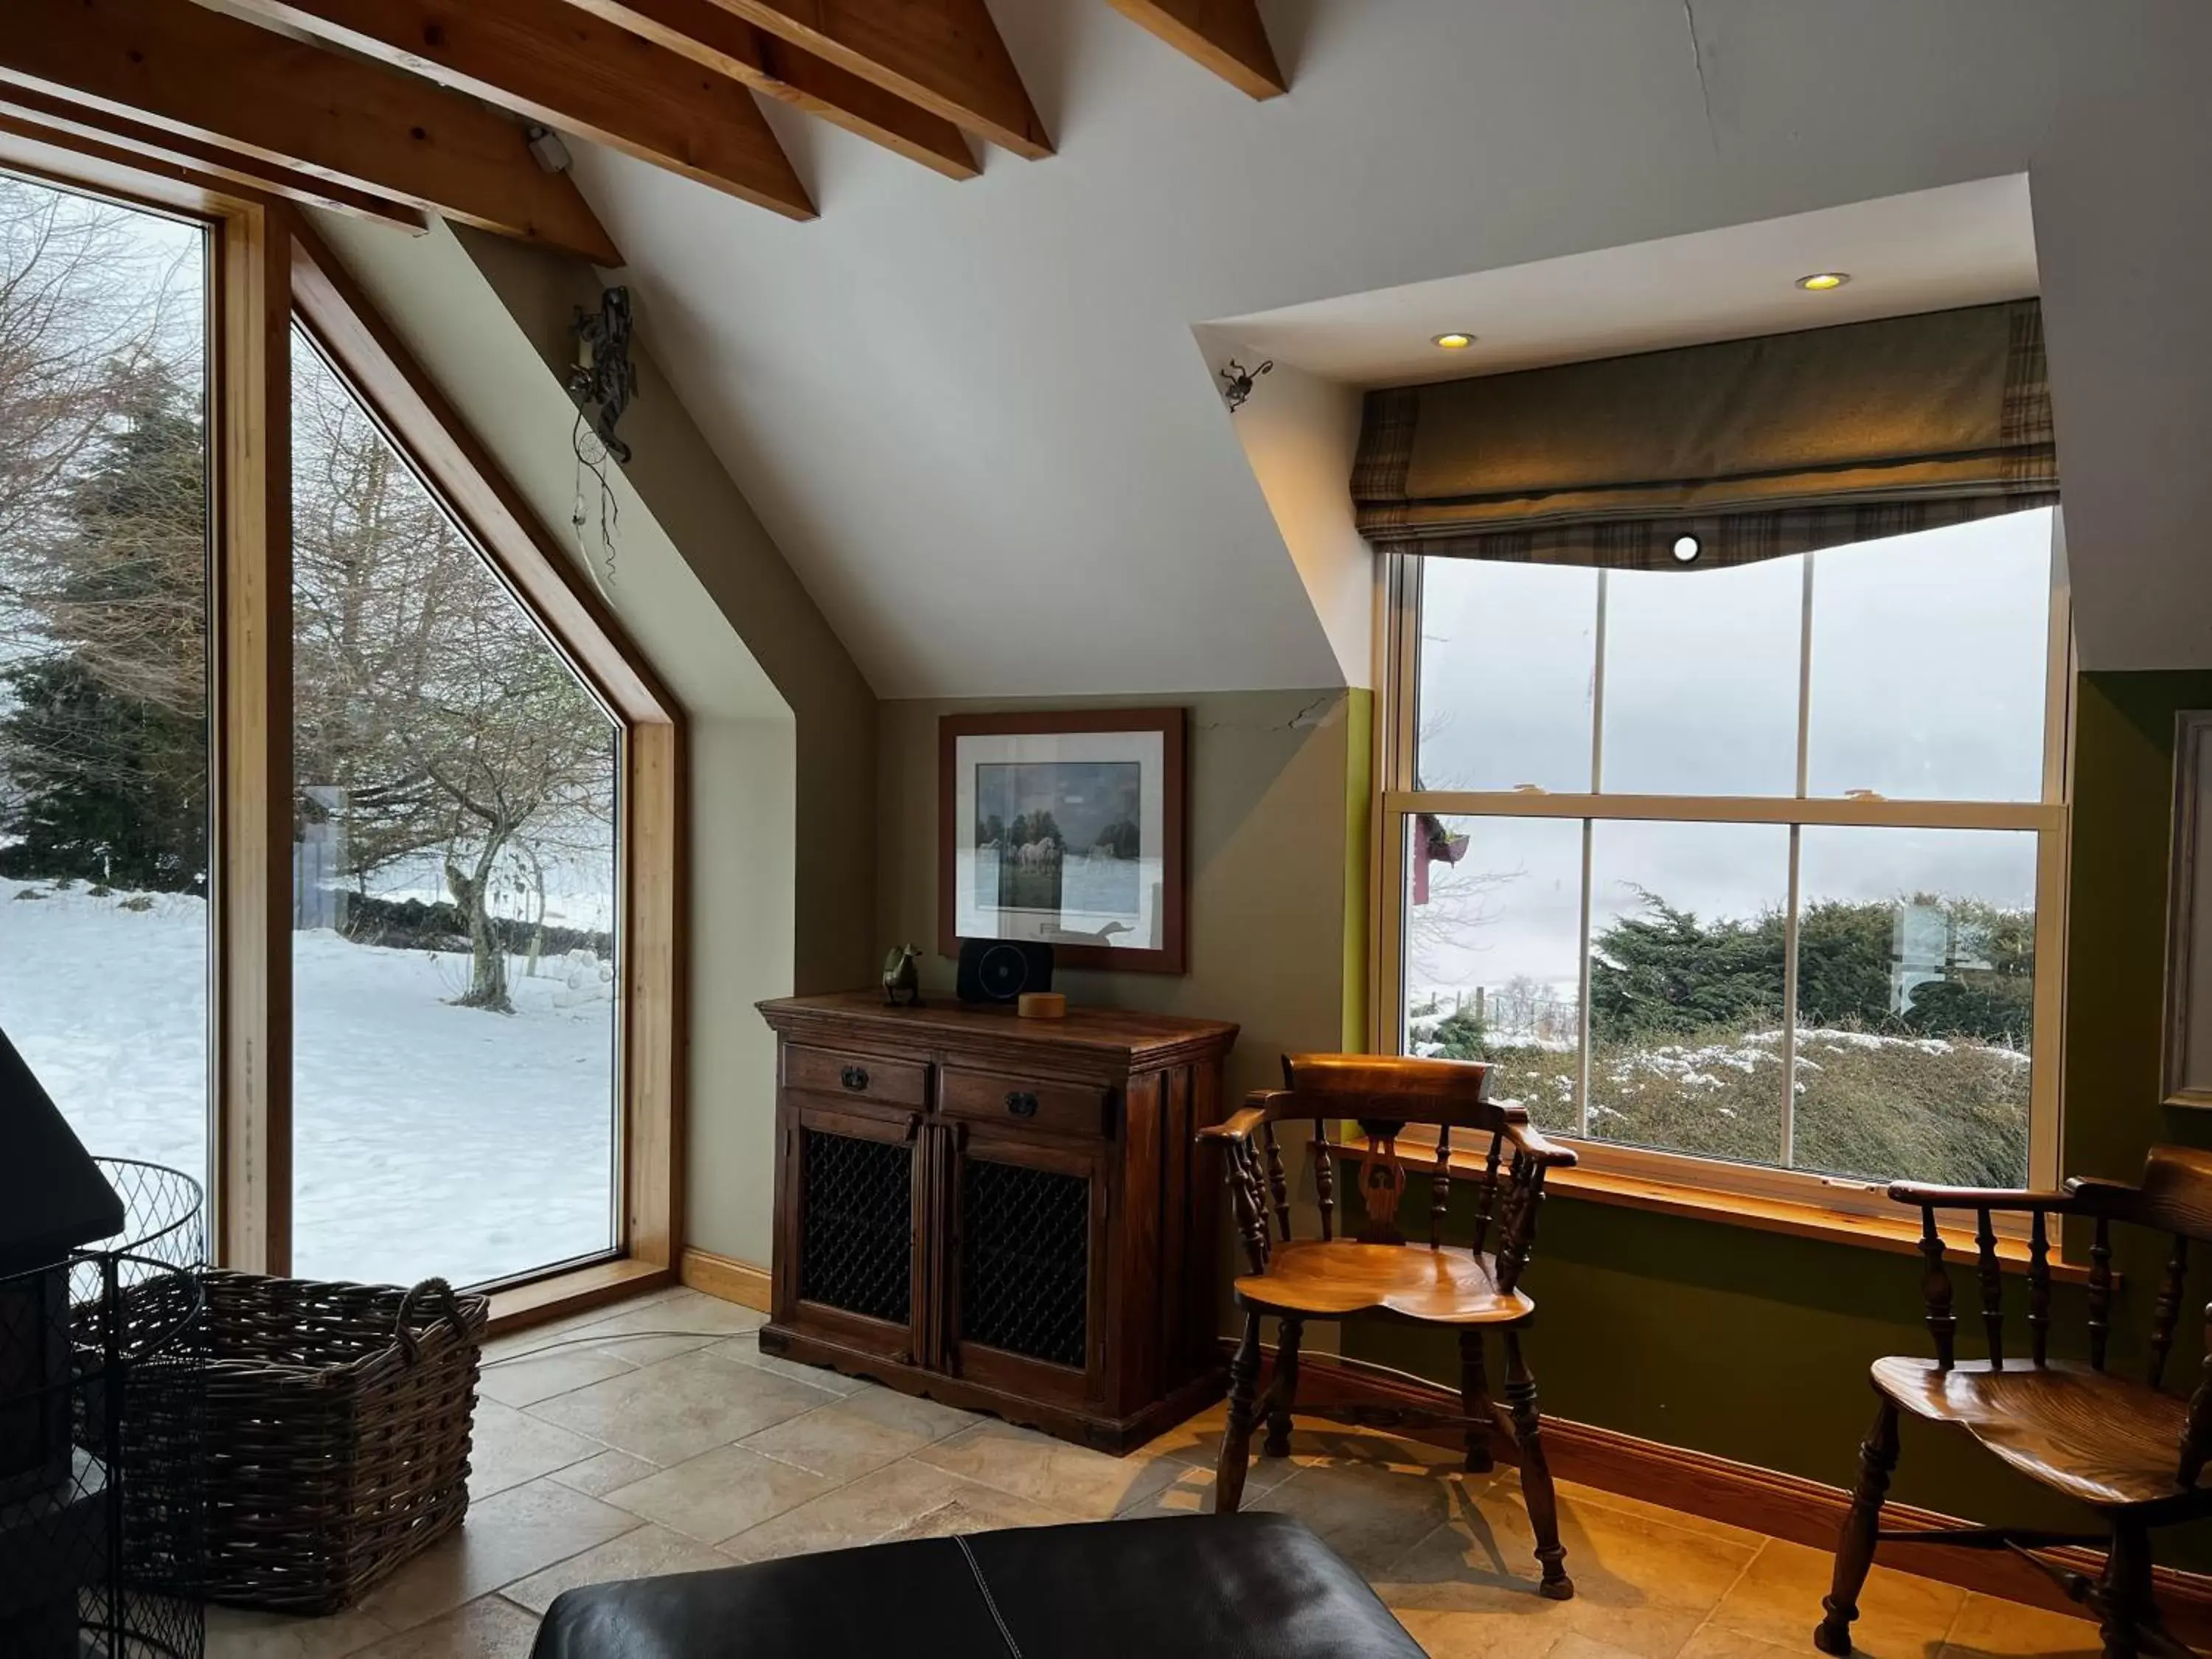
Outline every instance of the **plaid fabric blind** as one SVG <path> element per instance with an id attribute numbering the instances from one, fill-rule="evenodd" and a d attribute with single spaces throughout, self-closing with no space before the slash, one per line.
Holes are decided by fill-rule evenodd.
<path id="1" fill-rule="evenodd" d="M 1630 568 L 1677 568 L 1671 548 L 1684 533 L 1700 540 L 1699 568 L 1889 537 L 2056 503 L 2058 481 L 2039 305 L 2028 300 L 1370 393 L 1352 484 L 1359 527 L 1378 550 Z"/>

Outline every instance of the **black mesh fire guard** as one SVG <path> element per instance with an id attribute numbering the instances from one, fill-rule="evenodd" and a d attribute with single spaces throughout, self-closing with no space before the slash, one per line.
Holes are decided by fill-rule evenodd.
<path id="1" fill-rule="evenodd" d="M 100 1158 L 98 1169 L 124 1202 L 123 1231 L 42 1267 L 0 1279 L 0 1652 L 11 1659 L 124 1659 L 125 1655 L 202 1659 L 204 1615 L 192 1595 L 202 1499 L 200 1412 L 204 1354 L 198 1273 L 206 1254 L 202 1188 L 190 1177 L 154 1164 Z"/>

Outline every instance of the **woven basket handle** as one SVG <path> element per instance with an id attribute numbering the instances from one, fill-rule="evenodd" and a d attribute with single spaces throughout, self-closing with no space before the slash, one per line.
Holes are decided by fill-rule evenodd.
<path id="1" fill-rule="evenodd" d="M 419 1299 L 433 1299 L 457 1334 L 466 1340 L 466 1326 L 457 1298 L 449 1283 L 440 1277 L 422 1280 L 404 1293 L 396 1316 L 394 1336 L 408 1364 L 413 1364 L 419 1357 L 418 1340 L 410 1327 L 411 1318 Z"/>

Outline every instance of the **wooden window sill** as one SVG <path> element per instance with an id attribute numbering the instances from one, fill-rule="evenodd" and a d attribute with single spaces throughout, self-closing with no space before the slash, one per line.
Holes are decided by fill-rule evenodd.
<path id="1" fill-rule="evenodd" d="M 487 1337 L 501 1336 L 677 1283 L 676 1270 L 631 1257 L 595 1263 L 493 1292 Z"/>
<path id="2" fill-rule="evenodd" d="M 1857 1214 L 1802 1202 L 1717 1190 L 1577 1167 L 1549 1174 L 1544 1189 L 1555 1196 L 1917 1256 L 1922 1231 L 1917 1214 L 1899 1206 L 1896 1217 Z M 2030 1267 L 2028 1243 L 2023 1239 L 2000 1237 L 1996 1247 L 2004 1272 L 2025 1276 Z M 1950 1258 L 1972 1265 L 1978 1248 L 1972 1231 L 1944 1227 L 1941 1233 Z M 1485 1156 L 1455 1151 L 1449 1157 L 1450 1173 L 1454 1177 L 1480 1179 L 1485 1172 Z M 2088 1264 L 2063 1261 L 2054 1252 L 2049 1266 L 2054 1283 L 2087 1283 Z M 1407 1169 L 1433 1172 L 1437 1166 L 1432 1148 L 1401 1144 L 1400 1160 Z M 1348 1137 L 1334 1142 L 1343 1155 L 1357 1158 L 1369 1156 L 1372 1145 L 1364 1137 Z"/>

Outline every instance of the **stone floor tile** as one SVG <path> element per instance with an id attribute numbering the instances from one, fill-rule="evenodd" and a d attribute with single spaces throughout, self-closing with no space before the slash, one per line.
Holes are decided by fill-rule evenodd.
<path id="1" fill-rule="evenodd" d="M 533 1415 L 658 1464 L 672 1466 L 836 1399 L 826 1391 L 757 1369 L 693 1352 L 552 1398 L 532 1408 Z"/>
<path id="2" fill-rule="evenodd" d="M 1946 1638 L 1945 1659 L 2025 1659 L 2025 1656 L 2089 1655 L 2100 1653 L 2102 1645 L 2096 1624 L 2081 1618 L 1969 1592 Z"/>
<path id="3" fill-rule="evenodd" d="M 1392 1608 L 1402 1625 L 1432 1659 L 1547 1659 L 1571 1634 L 1562 1616 L 1547 1611 L 1557 1604 L 1544 1603 L 1517 1614 L 1425 1607 Z"/>
<path id="4" fill-rule="evenodd" d="M 840 1481 L 851 1480 L 976 1424 L 975 1417 L 935 1403 L 878 1389 L 871 1389 L 756 1432 L 740 1443 L 747 1448 Z"/>
<path id="5" fill-rule="evenodd" d="M 325 1617 L 304 1618 L 263 1611 L 211 1606 L 206 1609 L 205 1638 L 207 1659 L 341 1659 L 392 1633 L 389 1626 L 356 1608 Z"/>
<path id="6" fill-rule="evenodd" d="M 1675 1659 L 1805 1659 L 1813 1653 L 1808 1625 L 1805 1641 L 1787 1644 L 1709 1623 L 1700 1626 L 1678 1654 Z"/>
<path id="7" fill-rule="evenodd" d="M 848 1395 L 876 1390 L 876 1386 L 863 1378 L 848 1376 L 828 1368 L 803 1364 L 762 1352 L 757 1330 L 721 1340 L 708 1350 L 717 1357 L 750 1364 L 835 1392 Z"/>
<path id="8" fill-rule="evenodd" d="M 526 1357 L 484 1360 L 479 1379 L 479 1396 L 519 1408 L 635 1369 L 630 1362 L 612 1352 L 592 1347 L 557 1346 Z"/>
<path id="9" fill-rule="evenodd" d="M 1323 1464 L 1299 1469 L 1293 1476 L 1246 1504 L 1246 1508 L 1287 1513 L 1302 1520 L 1357 1570 L 1371 1579 L 1407 1554 L 1453 1516 L 1470 1510 L 1477 1487 L 1468 1484 L 1487 1477 L 1461 1477 L 1364 1462 Z"/>
<path id="10" fill-rule="evenodd" d="M 608 1493 L 605 1501 L 707 1543 L 716 1543 L 825 1493 L 841 1484 L 825 1476 L 734 1444 L 714 1449 Z"/>
<path id="11" fill-rule="evenodd" d="M 1103 1519 L 1170 1484 L 1187 1467 L 1176 1460 L 1139 1451 L 1118 1458 L 1002 1422 L 988 1420 L 914 1453 L 920 1461 L 1083 1519 Z"/>
<path id="12" fill-rule="evenodd" d="M 660 1466 L 623 1451 L 609 1449 L 594 1455 L 553 1472 L 550 1478 L 592 1497 L 600 1497 L 619 1486 L 629 1486 L 653 1474 Z"/>
<path id="13" fill-rule="evenodd" d="M 538 1625 L 538 1616 L 497 1595 L 485 1595 L 425 1624 L 388 1638 L 362 1651 L 359 1659 L 527 1659 Z"/>
<path id="14" fill-rule="evenodd" d="M 598 1441 L 492 1400 L 478 1399 L 472 1425 L 469 1487 L 472 1504 L 593 1456 L 604 1449 Z"/>
<path id="15" fill-rule="evenodd" d="M 1771 1539 L 1764 1545 L 1742 1577 L 1713 1611 L 1713 1624 L 1784 1644 L 1808 1644 L 1832 1578 L 1833 1556 L 1828 1552 Z M 1867 1659 L 1932 1659 L 1962 1608 L 1966 1595 L 1956 1587 L 1876 1565 L 1859 1598 L 1860 1616 L 1851 1631 L 1855 1650 Z"/>
<path id="16" fill-rule="evenodd" d="M 891 1529 L 877 1541 L 888 1542 L 917 1539 L 946 1537 L 1014 1528 L 1077 1524 L 1068 1515 L 1029 1498 L 973 1484 L 945 1503 Z"/>
<path id="17" fill-rule="evenodd" d="M 765 1324 L 768 1317 L 757 1310 L 680 1286 L 649 1304 L 623 1308 L 566 1334 L 586 1340 L 640 1367 L 714 1345 Z"/>
<path id="18" fill-rule="evenodd" d="M 614 1581 L 727 1567 L 731 1561 L 700 1540 L 658 1525 L 648 1524 L 568 1559 L 505 1587 L 502 1595 L 541 1615 L 557 1595 L 568 1589 Z"/>
<path id="19" fill-rule="evenodd" d="M 890 1464 L 726 1540 L 719 1547 L 732 1560 L 749 1561 L 854 1547 L 872 1542 L 928 1513 L 960 1499 L 1018 1505 L 1023 1503 L 948 1472 L 909 1459 Z M 1030 1505 L 1026 1512 L 1058 1520 L 1066 1518 L 1040 1505 Z M 1007 1524 L 1031 1523 L 1018 1519 Z"/>
<path id="20" fill-rule="evenodd" d="M 364 1598 L 362 1609 L 394 1629 L 404 1630 L 445 1614 L 497 1589 L 643 1524 L 637 1516 L 543 1479 L 472 1504 L 463 1526 L 410 1560 Z"/>

